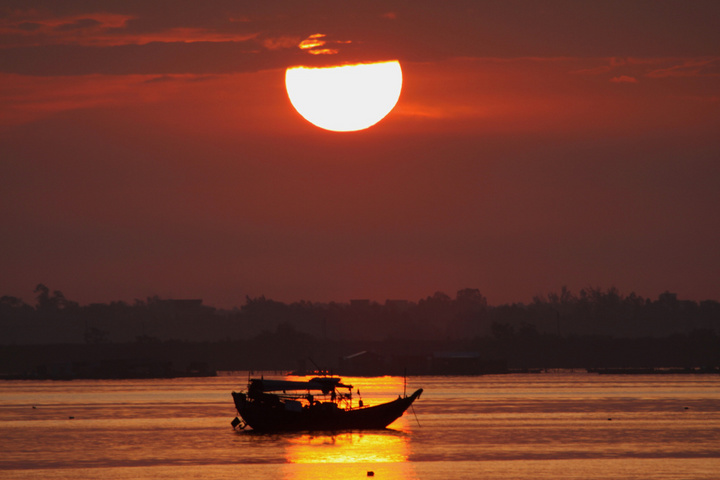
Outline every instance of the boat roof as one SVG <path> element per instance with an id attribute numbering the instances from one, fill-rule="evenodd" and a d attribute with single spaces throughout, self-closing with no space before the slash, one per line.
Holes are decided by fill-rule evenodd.
<path id="1" fill-rule="evenodd" d="M 345 388 L 352 389 L 353 385 L 348 385 L 342 384 L 340 377 L 315 377 L 308 381 L 277 380 L 255 379 L 250 379 L 249 389 L 256 389 L 265 392 L 296 390 L 316 390 L 325 393 L 330 392 L 336 388 Z"/>

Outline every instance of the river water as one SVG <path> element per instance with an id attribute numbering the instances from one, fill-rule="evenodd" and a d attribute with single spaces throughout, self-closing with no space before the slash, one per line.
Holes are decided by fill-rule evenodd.
<path id="1" fill-rule="evenodd" d="M 407 392 L 423 387 L 426 392 L 405 415 L 384 431 L 326 434 L 255 434 L 249 430 L 235 432 L 229 424 L 235 415 L 230 392 L 247 384 L 247 375 L 165 380 L 70 381 L 0 381 L 0 479 L 128 479 L 349 479 L 372 478 L 380 480 L 417 479 L 505 479 L 720 479 L 720 375 L 602 375 L 582 373 L 545 373 L 541 374 L 468 377 L 408 377 Z M 402 377 L 344 378 L 361 389 L 364 403 L 372 404 L 393 399 L 405 388 Z"/>

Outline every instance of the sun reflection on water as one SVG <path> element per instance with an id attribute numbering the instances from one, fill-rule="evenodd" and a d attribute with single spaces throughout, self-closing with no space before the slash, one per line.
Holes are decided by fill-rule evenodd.
<path id="1" fill-rule="evenodd" d="M 287 464 L 283 468 L 285 479 L 292 480 L 310 479 L 317 480 L 326 479 L 368 477 L 369 472 L 373 472 L 373 477 L 394 480 L 417 478 L 412 465 L 409 461 L 411 428 L 407 415 L 396 420 L 387 430 L 340 432 L 334 434 L 308 433 L 287 438 L 285 454 Z M 403 391 L 403 379 L 398 377 L 359 378 L 343 377 L 343 383 L 354 385 L 353 394 L 353 401 L 356 405 L 359 398 L 356 390 L 360 389 L 360 395 L 367 406 L 386 402 L 395 398 Z"/>
<path id="2" fill-rule="evenodd" d="M 392 430 L 367 432 L 351 432 L 323 435 L 305 434 L 291 439 L 286 449 L 286 460 L 288 464 L 283 467 L 284 478 L 288 480 L 312 479 L 317 480 L 335 478 L 358 478 L 372 475 L 387 480 L 411 479 L 415 477 L 412 465 L 408 460 L 409 454 L 409 435 L 404 432 Z"/>
<path id="3" fill-rule="evenodd" d="M 287 462 L 292 463 L 316 464 L 321 463 L 374 463 L 403 462 L 408 460 L 408 441 L 407 434 L 395 431 L 357 432 L 340 433 L 332 435 L 316 435 L 308 434 L 292 439 L 287 449 Z"/>

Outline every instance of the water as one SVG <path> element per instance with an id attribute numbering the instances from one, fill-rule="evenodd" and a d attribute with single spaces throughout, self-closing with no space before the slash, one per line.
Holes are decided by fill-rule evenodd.
<path id="1" fill-rule="evenodd" d="M 372 470 L 375 479 L 500 479 L 716 479 L 720 470 L 720 377 L 712 375 L 605 376 L 579 373 L 467 377 L 409 377 L 407 392 L 423 386 L 425 392 L 408 413 L 384 431 L 327 435 L 294 434 L 266 435 L 233 431 L 229 424 L 235 414 L 230 393 L 246 384 L 246 376 L 163 380 L 100 381 L 8 381 L 0 383 L 0 478 L 89 479 L 299 479 L 365 479 Z M 360 389 L 366 405 L 393 399 L 404 390 L 402 378 L 345 378 Z"/>

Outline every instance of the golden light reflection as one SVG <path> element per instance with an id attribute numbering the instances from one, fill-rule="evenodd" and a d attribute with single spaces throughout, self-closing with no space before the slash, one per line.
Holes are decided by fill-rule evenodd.
<path id="1" fill-rule="evenodd" d="M 368 472 L 373 472 L 374 476 L 388 480 L 404 480 L 416 478 L 412 463 L 408 461 L 409 451 L 409 434 L 397 431 L 379 431 L 375 432 L 351 432 L 334 435 L 303 435 L 291 440 L 286 453 L 287 464 L 283 469 L 285 480 L 316 480 L 366 477 Z"/>
<path id="2" fill-rule="evenodd" d="M 376 463 L 399 462 L 407 461 L 408 455 L 408 439 L 406 433 L 389 431 L 387 432 L 355 432 L 341 433 L 334 435 L 320 435 L 316 436 L 309 434 L 292 439 L 286 456 L 288 463 L 304 463 L 308 464 L 327 463 Z"/>

